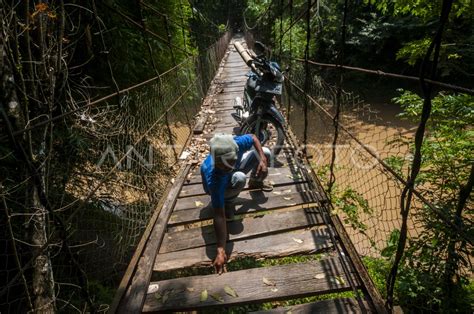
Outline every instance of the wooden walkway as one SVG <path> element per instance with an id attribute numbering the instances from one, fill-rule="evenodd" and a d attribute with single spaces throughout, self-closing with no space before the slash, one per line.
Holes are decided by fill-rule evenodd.
<path id="1" fill-rule="evenodd" d="M 269 171 L 268 179 L 274 183 L 274 190 L 270 192 L 245 189 L 239 196 L 233 209 L 226 209 L 233 218 L 228 220 L 229 240 L 227 244 L 227 252 L 230 263 L 240 258 L 280 258 L 285 256 L 324 253 L 322 258 L 305 262 L 230 271 L 220 276 L 213 274 L 159 280 L 161 274 L 182 269 L 205 267 L 209 269 L 215 255 L 216 241 L 212 224 L 212 210 L 209 206 L 210 197 L 204 193 L 199 170 L 199 163 L 185 166 L 174 183 L 167 191 L 159 212 L 154 215 L 134 256 L 112 307 L 112 312 L 126 313 L 195 310 L 217 307 L 224 311 L 230 306 L 298 298 L 347 291 L 359 291 L 361 298 L 328 300 L 273 310 L 269 313 L 306 313 L 310 312 L 343 313 L 384 312 L 382 302 L 338 219 L 327 214 L 330 208 L 327 200 L 315 177 L 307 170 L 305 162 L 297 163 L 292 137 L 290 133 L 285 148 L 278 158 L 278 162 Z M 207 119 L 203 133 L 194 137 L 208 139 L 216 132 L 235 133 L 239 130 L 231 115 L 233 98 L 242 95 L 248 69 L 231 44 L 229 50 L 221 65 L 222 69 L 216 78 L 219 87 L 211 97 L 214 101 L 212 118 Z"/>

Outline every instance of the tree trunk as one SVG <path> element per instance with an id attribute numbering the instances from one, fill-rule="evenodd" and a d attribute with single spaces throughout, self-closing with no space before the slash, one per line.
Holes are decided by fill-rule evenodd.
<path id="1" fill-rule="evenodd" d="M 31 209 L 34 214 L 32 221 L 32 243 L 34 246 L 33 254 L 38 255 L 35 260 L 33 266 L 33 283 L 32 287 L 34 300 L 34 313 L 56 313 L 55 306 L 54 284 L 53 271 L 51 261 L 47 247 L 48 236 L 47 235 L 47 228 L 48 222 L 46 209 L 41 204 L 38 194 L 37 186 L 32 182 L 33 186 L 32 189 L 31 198 L 32 204 Z"/>

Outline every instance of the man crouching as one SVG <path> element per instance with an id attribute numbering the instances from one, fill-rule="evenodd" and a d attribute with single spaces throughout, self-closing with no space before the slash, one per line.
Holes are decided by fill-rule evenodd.
<path id="1" fill-rule="evenodd" d="M 264 180 L 268 174 L 267 164 L 272 157 L 269 149 L 262 146 L 258 138 L 252 134 L 248 134 L 234 137 L 228 134 L 217 134 L 210 140 L 210 153 L 204 161 L 201 167 L 201 173 L 204 191 L 211 196 L 211 204 L 214 214 L 214 227 L 216 236 L 217 248 L 217 254 L 213 264 L 217 273 L 221 275 L 224 271 L 224 266 L 227 260 L 225 250 L 227 238 L 227 231 L 225 211 L 225 204 L 233 201 L 245 187 L 246 181 L 246 174 L 251 171 L 251 174 L 248 185 L 250 189 L 261 189 L 267 191 L 271 191 L 273 187 Z"/>

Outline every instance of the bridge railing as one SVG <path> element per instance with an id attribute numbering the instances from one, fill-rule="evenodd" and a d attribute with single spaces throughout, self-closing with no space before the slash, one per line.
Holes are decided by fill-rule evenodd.
<path id="1" fill-rule="evenodd" d="M 464 141 L 469 132 L 465 125 L 472 121 L 467 113 L 474 93 L 472 89 L 435 81 L 436 69 L 431 71 L 431 77 L 425 70 L 419 78 L 344 65 L 344 54 L 347 2 L 341 20 L 341 45 L 336 64 L 319 63 L 308 58 L 312 31 L 311 6 L 319 1 L 309 2 L 305 12 L 296 17 L 291 10 L 275 10 L 265 23 L 265 13 L 258 17 L 255 25 L 246 29 L 246 39 L 250 48 L 256 38 L 276 48 L 282 67 L 290 66 L 280 110 L 285 111 L 289 126 L 301 145 L 301 151 L 308 159 L 330 198 L 334 214 L 341 218 L 359 254 L 370 267 L 380 291 L 388 298 L 386 307 L 391 308 L 394 303 L 393 292 L 404 299 L 395 301 L 418 311 L 435 311 L 453 300 L 451 289 L 464 285 L 472 275 L 470 252 L 473 244 L 472 223 L 468 213 L 473 204 L 467 195 L 472 194 L 474 175 L 472 163 L 468 156 L 472 150 Z M 397 84 L 413 90 L 419 86 L 406 83 L 413 80 L 421 85 L 424 92 L 420 98 L 409 94 L 399 94 L 396 105 L 386 98 L 375 103 L 347 90 L 352 78 L 363 79 L 379 87 L 381 81 L 391 86 Z M 301 31 L 305 27 L 307 35 L 305 56 L 293 56 L 291 49 L 292 40 L 301 40 Z M 280 38 L 275 37 L 279 30 L 272 21 L 285 18 L 290 19 L 290 26 L 283 32 L 280 22 Z M 293 38 L 291 29 L 300 19 L 298 35 Z M 291 50 L 282 54 L 282 36 Z M 433 38 L 432 47 L 439 46 L 441 35 Z M 449 6 L 444 6 L 440 19 L 446 19 Z M 444 25 L 441 21 L 437 33 L 442 33 Z M 447 91 L 434 96 L 434 89 Z M 426 60 L 434 52 L 428 49 Z M 458 120 L 458 125 L 448 122 Z"/>
<path id="2" fill-rule="evenodd" d="M 102 302 L 113 295 L 110 287 L 116 287 L 124 272 L 150 218 L 155 211 L 165 189 L 176 171 L 180 156 L 190 136 L 204 97 L 224 55 L 231 35 L 227 32 L 217 42 L 198 56 L 191 56 L 167 71 L 148 80 L 99 99 L 85 102 L 58 116 L 32 122 L 23 129 L 1 134 L 1 158 L 5 177 L 10 179 L 1 183 L 0 198 L 6 214 L 0 240 L 2 244 L 0 272 L 5 280 L 0 292 L 0 312 L 25 312 L 37 307 L 34 301 L 38 292 L 34 291 L 36 263 L 39 255 L 49 260 L 50 277 L 55 298 L 55 307 L 67 312 L 81 309 L 107 311 L 107 304 L 97 303 L 98 296 Z M 16 152 L 9 139 L 29 136 L 38 140 L 37 134 L 49 134 L 53 140 L 47 171 L 40 195 L 49 201 L 47 208 L 40 203 L 28 207 L 31 187 L 34 179 L 15 172 Z M 35 243 L 32 228 L 41 228 L 42 241 Z M 31 246 L 38 247 L 32 255 Z"/>

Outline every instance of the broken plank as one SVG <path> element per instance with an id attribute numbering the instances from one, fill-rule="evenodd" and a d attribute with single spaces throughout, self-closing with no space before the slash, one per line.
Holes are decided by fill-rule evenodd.
<path id="1" fill-rule="evenodd" d="M 307 208 L 305 209 L 298 209 L 286 212 L 281 212 L 252 217 L 243 218 L 227 222 L 227 229 L 229 236 L 228 240 L 233 240 L 244 239 L 286 231 L 298 229 L 306 226 L 309 227 L 322 224 L 323 221 L 317 208 Z M 215 244 L 216 242 L 213 224 L 207 226 L 194 228 L 177 231 L 173 231 L 166 233 L 159 253 L 163 253 L 188 249 L 203 246 Z"/>
<path id="2" fill-rule="evenodd" d="M 331 239 L 326 227 L 319 226 L 309 230 L 306 229 L 269 235 L 264 238 L 256 238 L 244 240 L 230 241 L 227 242 L 226 251 L 229 262 L 243 257 L 264 258 L 271 258 L 288 256 L 296 254 L 302 254 L 315 253 L 332 247 Z M 204 247 L 199 247 L 181 251 L 158 254 L 155 260 L 154 271 L 166 271 L 189 267 L 210 266 L 215 257 L 216 249 L 216 244 Z M 266 243 L 262 246 L 262 239 Z"/>
<path id="3" fill-rule="evenodd" d="M 329 258 L 318 261 L 249 269 L 225 273 L 219 276 L 213 275 L 187 277 L 153 282 L 159 286 L 159 290 L 153 294 L 148 294 L 142 312 L 148 312 L 169 310 L 178 311 L 197 309 L 216 306 L 226 306 L 295 298 L 346 291 L 350 289 L 349 280 L 342 270 L 339 260 L 335 258 Z M 226 291 L 230 290 L 235 293 L 234 297 Z M 159 296 L 167 294 L 165 301 Z M 205 297 L 202 297 L 204 289 L 206 290 Z M 353 272 L 348 275 L 354 277 Z M 325 275 L 322 277 L 316 275 Z"/>
<path id="4" fill-rule="evenodd" d="M 325 300 L 314 302 L 272 309 L 271 310 L 250 312 L 250 313 L 255 314 L 285 314 L 290 313 L 295 314 L 318 313 L 325 313 L 330 314 L 343 313 L 348 314 L 365 313 L 370 312 L 370 309 L 366 302 L 362 302 L 363 307 L 362 309 L 356 299 L 348 298 L 339 298 L 337 299 Z"/>

